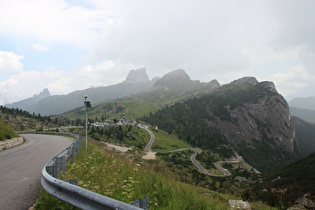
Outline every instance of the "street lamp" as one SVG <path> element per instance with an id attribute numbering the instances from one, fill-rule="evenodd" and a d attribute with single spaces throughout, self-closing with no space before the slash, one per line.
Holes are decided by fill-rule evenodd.
<path id="1" fill-rule="evenodd" d="M 87 109 L 90 108 L 91 108 L 91 104 L 90 101 L 87 100 L 87 97 L 89 96 L 85 95 L 84 98 L 85 98 L 84 102 L 85 108 L 85 114 L 86 118 L 85 123 L 86 137 L 86 151 L 88 146 L 87 145 L 88 141 L 87 132 L 87 123 L 88 119 L 87 114 Z"/>

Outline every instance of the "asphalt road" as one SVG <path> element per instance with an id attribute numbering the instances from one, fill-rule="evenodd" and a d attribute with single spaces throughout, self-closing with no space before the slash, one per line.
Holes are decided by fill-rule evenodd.
<path id="1" fill-rule="evenodd" d="M 35 201 L 37 197 L 37 193 L 40 188 L 41 171 L 45 164 L 55 156 L 70 145 L 73 141 L 73 139 L 61 136 L 34 134 L 21 134 L 26 139 L 25 143 L 16 147 L 1 151 L 0 154 L 0 209 L 3 210 L 28 209 Z"/>
<path id="2" fill-rule="evenodd" d="M 151 147 L 155 140 L 155 137 L 151 130 L 147 127 L 149 126 L 139 124 L 138 127 L 145 129 L 149 134 L 150 136 L 150 140 L 149 142 L 144 149 L 144 150 L 148 152 L 151 151 Z"/>

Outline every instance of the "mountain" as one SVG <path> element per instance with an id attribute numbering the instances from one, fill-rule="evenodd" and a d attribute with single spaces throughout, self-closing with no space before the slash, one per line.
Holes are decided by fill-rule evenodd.
<path id="1" fill-rule="evenodd" d="M 181 100 L 185 100 L 189 98 L 197 97 L 201 95 L 206 94 L 211 92 L 221 85 L 215 80 L 205 83 L 198 81 L 191 80 L 187 73 L 183 69 L 179 69 L 170 72 L 166 74 L 160 78 L 154 78 L 155 82 L 152 88 L 147 91 L 148 92 L 138 94 L 132 98 L 136 99 L 140 101 L 145 101 L 149 103 L 153 103 L 160 106 L 170 105 L 176 102 Z"/>
<path id="2" fill-rule="evenodd" d="M 298 140 L 299 148 L 301 149 L 301 153 L 305 156 L 315 152 L 315 125 L 313 124 L 311 124 L 297 117 L 293 116 L 292 118 L 296 133 L 297 138 Z"/>
<path id="3" fill-rule="evenodd" d="M 179 90 L 184 91 L 201 88 L 201 87 L 208 86 L 214 87 L 215 86 L 220 86 L 220 84 L 215 80 L 214 80 L 209 83 L 202 83 L 199 81 L 195 81 L 191 80 L 189 76 L 184 70 L 180 69 L 173 71 L 166 74 L 161 78 L 154 83 L 152 92 L 153 91 L 161 90 L 166 91 L 170 91 Z"/>
<path id="4" fill-rule="evenodd" d="M 32 112 L 36 112 L 35 111 L 33 108 L 38 102 L 45 98 L 50 97 L 50 93 L 48 89 L 46 88 L 47 89 L 43 89 L 43 91 L 38 94 L 34 94 L 34 96 L 30 98 L 25 99 L 14 103 L 5 105 L 6 107 L 11 108 L 17 108 L 25 110 Z"/>
<path id="5" fill-rule="evenodd" d="M 214 147 L 225 147 L 222 145 L 231 145 L 237 153 L 243 156 L 246 161 L 255 167 L 264 172 L 279 168 L 295 160 L 299 157 L 299 152 L 297 148 L 297 140 L 295 136 L 295 130 L 292 122 L 288 104 L 285 100 L 277 91 L 272 82 L 258 82 L 254 77 L 245 77 L 214 89 L 209 93 L 205 95 L 176 103 L 172 106 L 163 108 L 155 113 L 141 119 L 153 125 L 157 125 L 162 129 L 176 134 L 182 139 L 194 146 L 210 149 Z"/>
<path id="6" fill-rule="evenodd" d="M 44 97 L 35 96 L 32 98 L 26 99 L 22 101 L 7 105 L 6 107 L 22 109 L 31 112 L 39 113 L 42 115 L 57 115 L 78 107 L 83 106 L 84 95 L 88 95 L 88 99 L 91 101 L 92 105 L 98 103 L 108 100 L 121 98 L 129 96 L 147 91 L 152 87 L 153 83 L 148 78 L 145 68 L 135 70 L 131 70 L 128 75 L 126 81 L 121 83 L 104 87 L 100 87 L 90 88 L 83 90 L 78 90 L 70 93 L 66 95 L 56 95 Z"/>
<path id="7" fill-rule="evenodd" d="M 289 102 L 290 107 L 295 107 L 300 109 L 304 109 L 311 110 L 315 111 L 315 96 L 309 96 L 311 97 L 301 98 L 302 97 L 295 98 L 290 101 Z"/>
<path id="8" fill-rule="evenodd" d="M 140 68 L 142 69 L 134 70 L 130 70 L 130 71 L 125 81 L 127 83 L 145 83 L 150 82 L 150 81 L 146 72 L 146 68 Z"/>
<path id="9" fill-rule="evenodd" d="M 294 107 L 290 107 L 291 114 L 298 117 L 299 118 L 300 118 L 310 123 L 315 124 L 315 110 L 311 110 L 298 108 Z"/>
<path id="10" fill-rule="evenodd" d="M 307 209 L 314 209 L 315 207 L 315 153 L 311 154 L 283 168 L 269 174 L 265 176 L 263 180 L 255 184 L 257 186 L 251 191 L 256 193 L 259 200 L 262 200 L 272 205 L 278 204 L 283 207 L 280 209 L 285 209 L 297 203 L 303 206 Z"/>

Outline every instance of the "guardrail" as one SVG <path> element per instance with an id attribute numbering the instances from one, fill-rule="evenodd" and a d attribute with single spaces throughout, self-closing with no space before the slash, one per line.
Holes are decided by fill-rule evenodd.
<path id="1" fill-rule="evenodd" d="M 82 140 L 81 136 L 74 134 L 70 133 L 58 132 L 37 132 L 21 131 L 17 133 L 25 133 L 48 134 L 69 135 L 75 137 L 76 141 L 46 164 L 42 170 L 41 185 L 47 192 L 55 197 L 81 209 L 89 209 L 93 210 L 102 209 L 131 210 L 148 209 L 148 198 L 144 196 L 144 199 L 138 199 L 134 202 L 130 204 L 125 203 L 96 193 L 80 187 L 75 185 L 77 180 L 71 180 L 63 181 L 59 179 L 59 175 L 61 170 L 64 174 L 66 170 L 66 161 L 71 158 L 72 163 L 74 162 L 76 153 L 81 149 Z"/>

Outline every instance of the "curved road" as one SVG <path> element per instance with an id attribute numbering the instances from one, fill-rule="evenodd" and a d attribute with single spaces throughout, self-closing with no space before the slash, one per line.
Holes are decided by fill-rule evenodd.
<path id="1" fill-rule="evenodd" d="M 45 164 L 67 147 L 73 142 L 73 139 L 67 137 L 51 135 L 31 134 L 20 134 L 27 140 L 24 144 L 0 152 L 0 210 L 13 209 L 28 209 L 35 201 L 37 197 L 37 193 L 40 188 L 41 171 Z"/>
<path id="2" fill-rule="evenodd" d="M 228 170 L 220 166 L 222 165 L 219 164 L 226 163 L 237 163 L 241 162 L 242 159 L 241 156 L 237 156 L 236 160 L 228 161 L 219 161 L 215 163 L 214 162 L 215 167 L 223 173 L 222 175 L 213 174 L 211 173 L 202 166 L 200 164 L 196 159 L 197 154 L 199 154 L 203 151 L 201 149 L 193 148 L 182 148 L 167 152 L 165 153 L 181 151 L 186 150 L 192 150 L 196 152 L 192 155 L 191 155 L 190 159 L 195 166 L 203 173 L 210 176 L 222 177 L 226 176 L 230 176 L 231 174 Z M 145 129 L 150 135 L 150 140 L 148 144 L 146 146 L 144 150 L 148 152 L 151 151 L 151 147 L 155 140 L 155 137 L 151 130 L 149 129 L 147 125 L 138 124 L 140 125 L 137 125 L 141 128 Z M 246 164 L 250 167 L 252 167 L 248 165 L 249 164 Z M 245 161 L 242 162 L 246 163 Z M 256 171 L 259 173 L 257 170 Z"/>

